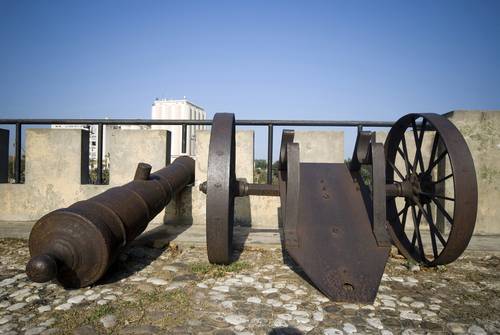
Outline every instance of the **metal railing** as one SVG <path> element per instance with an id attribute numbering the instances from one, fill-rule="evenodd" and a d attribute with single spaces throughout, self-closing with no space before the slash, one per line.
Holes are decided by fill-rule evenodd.
<path id="1" fill-rule="evenodd" d="M 98 130 L 97 177 L 97 182 L 102 185 L 103 179 L 103 164 L 102 160 L 103 152 L 103 125 L 178 125 L 182 127 L 182 152 L 186 152 L 187 140 L 187 126 L 205 125 L 210 126 L 213 120 L 158 120 L 136 119 L 0 119 L 0 125 L 15 125 L 15 158 L 14 167 L 15 183 L 21 183 L 21 133 L 23 125 L 59 125 L 63 124 L 80 125 L 98 125 Z M 365 127 L 391 127 L 395 122 L 381 121 L 337 121 L 315 120 L 236 120 L 236 126 L 258 126 L 267 127 L 268 131 L 267 174 L 267 184 L 272 184 L 273 136 L 273 128 L 289 126 L 294 127 L 357 127 L 358 131 Z"/>

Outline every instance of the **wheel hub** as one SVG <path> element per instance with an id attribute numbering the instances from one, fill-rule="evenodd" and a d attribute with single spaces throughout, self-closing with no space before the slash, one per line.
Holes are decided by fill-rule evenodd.
<path id="1" fill-rule="evenodd" d="M 418 177 L 419 189 L 419 200 L 421 204 L 428 204 L 432 202 L 432 196 L 435 192 L 435 186 L 433 182 L 432 181 L 432 176 L 429 174 L 425 173 L 421 173 Z"/>
<path id="2" fill-rule="evenodd" d="M 423 173 L 418 174 L 412 173 L 401 183 L 402 194 L 414 204 L 418 203 L 423 204 L 429 204 L 432 200 L 432 195 L 435 191 L 435 186 L 432 180 L 431 174 Z"/>

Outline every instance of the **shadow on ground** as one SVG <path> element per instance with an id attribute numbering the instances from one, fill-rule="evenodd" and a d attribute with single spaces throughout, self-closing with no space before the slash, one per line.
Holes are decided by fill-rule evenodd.
<path id="1" fill-rule="evenodd" d="M 171 242 L 180 234 L 191 226 L 186 224 L 177 226 L 167 225 L 161 225 L 146 232 L 141 235 L 121 251 L 116 261 L 110 267 L 104 276 L 96 283 L 99 285 L 113 283 L 129 277 L 145 268 L 158 258 L 169 247 Z"/>

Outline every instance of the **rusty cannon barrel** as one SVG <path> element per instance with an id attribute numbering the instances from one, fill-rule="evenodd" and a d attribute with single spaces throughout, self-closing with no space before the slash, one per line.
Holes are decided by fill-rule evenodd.
<path id="1" fill-rule="evenodd" d="M 77 202 L 67 208 L 59 209 L 49 213 L 36 222 L 30 234 L 29 241 L 30 259 L 26 267 L 27 277 L 36 282 L 46 282 L 56 278 L 64 287 L 75 288 L 88 286 L 100 279 L 117 257 L 121 249 L 144 231 L 148 224 L 169 202 L 175 194 L 194 181 L 195 161 L 189 157 L 183 156 L 176 159 L 173 163 L 150 175 L 151 165 L 139 163 L 135 175 L 134 180 L 122 186 L 112 188 L 87 200 Z"/>

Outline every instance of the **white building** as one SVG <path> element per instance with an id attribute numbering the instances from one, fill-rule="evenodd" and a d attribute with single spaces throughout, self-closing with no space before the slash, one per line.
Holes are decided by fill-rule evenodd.
<path id="1" fill-rule="evenodd" d="M 206 120 L 206 112 L 200 107 L 184 99 L 179 100 L 161 99 L 156 99 L 152 105 L 152 119 L 157 120 L 163 119 L 164 120 Z M 186 147 L 186 152 L 182 152 L 182 126 L 164 125 L 158 125 L 156 126 L 152 126 L 153 129 L 165 129 L 171 131 L 171 155 L 173 159 L 182 154 L 195 155 L 194 149 L 194 145 L 196 130 L 206 129 L 204 126 L 187 126 Z"/>

